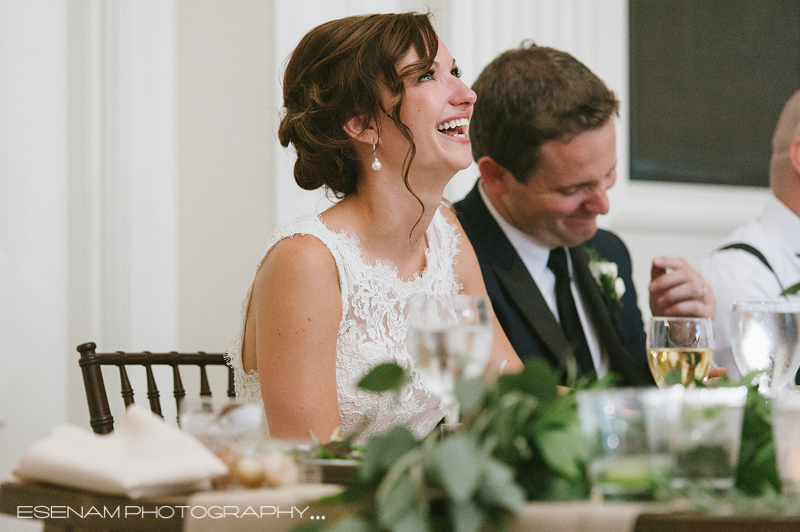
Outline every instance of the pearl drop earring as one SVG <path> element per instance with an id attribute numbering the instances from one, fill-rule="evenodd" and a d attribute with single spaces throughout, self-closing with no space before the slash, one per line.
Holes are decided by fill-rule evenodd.
<path id="1" fill-rule="evenodd" d="M 379 160 L 375 152 L 376 152 L 376 146 L 377 145 L 373 144 L 373 151 L 374 159 L 371 165 L 372 169 L 376 171 L 378 171 L 382 168 L 382 164 Z"/>

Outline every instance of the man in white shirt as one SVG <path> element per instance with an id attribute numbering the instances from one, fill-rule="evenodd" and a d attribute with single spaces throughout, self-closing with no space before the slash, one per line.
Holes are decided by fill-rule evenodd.
<path id="1" fill-rule="evenodd" d="M 734 301 L 772 301 L 786 299 L 800 302 L 800 296 L 781 296 L 782 292 L 800 282 L 800 182 L 800 90 L 787 101 L 779 118 L 773 137 L 773 150 L 770 165 L 770 186 L 772 194 L 759 215 L 746 224 L 739 227 L 717 248 L 706 257 L 703 266 L 704 277 L 712 286 L 717 299 L 715 330 L 716 343 L 715 362 L 728 370 L 732 379 L 741 376 L 732 355 L 730 343 L 730 320 Z"/>
<path id="2" fill-rule="evenodd" d="M 645 333 L 632 280 L 630 255 L 623 241 L 611 232 L 597 229 L 596 217 L 609 211 L 607 191 L 616 181 L 616 141 L 614 120 L 620 102 L 601 80 L 570 54 L 550 48 L 531 45 L 503 53 L 485 68 L 472 88 L 478 95 L 469 129 L 473 154 L 482 175 L 473 190 L 455 206 L 460 221 L 475 250 L 495 313 L 521 360 L 541 357 L 562 370 L 576 361 L 579 374 L 614 372 L 622 377 L 621 385 L 653 384 L 646 360 Z M 661 257 L 654 261 L 650 289 L 651 311 L 658 316 L 714 316 L 714 297 L 699 274 L 681 259 Z M 592 251 L 616 268 L 603 287 L 592 272 L 597 263 L 589 258 Z"/>

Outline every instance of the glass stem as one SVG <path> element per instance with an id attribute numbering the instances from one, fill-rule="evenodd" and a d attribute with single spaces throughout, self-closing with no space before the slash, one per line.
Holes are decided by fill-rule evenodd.
<path id="1" fill-rule="evenodd" d="M 460 413 L 460 406 L 459 402 L 455 398 L 451 398 L 450 400 L 445 403 L 446 414 L 445 415 L 445 423 L 449 425 L 454 425 L 459 423 Z"/>

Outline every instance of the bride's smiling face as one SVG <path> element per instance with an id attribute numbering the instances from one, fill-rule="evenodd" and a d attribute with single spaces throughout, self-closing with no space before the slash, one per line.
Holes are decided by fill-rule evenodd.
<path id="1" fill-rule="evenodd" d="M 409 78 L 404 81 L 405 94 L 400 113 L 400 119 L 411 131 L 416 149 L 416 154 L 412 164 L 412 171 L 447 171 L 451 177 L 458 171 L 468 167 L 472 161 L 468 131 L 468 125 L 476 98 L 475 93 L 460 80 L 460 72 L 455 61 L 441 40 L 439 40 L 437 55 L 429 71 L 418 78 Z M 390 119 L 384 115 L 379 124 L 380 133 L 377 154 L 381 161 L 400 169 L 409 147 L 408 142 Z M 412 48 L 396 65 L 398 73 L 420 58 Z"/>

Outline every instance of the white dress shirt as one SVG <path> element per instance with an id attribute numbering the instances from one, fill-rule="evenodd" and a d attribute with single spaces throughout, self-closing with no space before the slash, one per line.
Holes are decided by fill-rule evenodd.
<path id="1" fill-rule="evenodd" d="M 555 294 L 555 275 L 547 266 L 550 253 L 550 248 L 539 243 L 536 239 L 514 227 L 502 217 L 485 194 L 482 183 L 478 188 L 484 203 L 492 216 L 498 224 L 514 248 L 536 284 L 556 320 L 560 323 Z M 608 372 L 607 357 L 602 357 L 597 335 L 593 325 L 588 318 L 582 300 L 572 277 L 572 265 L 570 253 L 567 252 L 568 265 L 570 276 L 570 284 L 573 297 L 598 378 L 604 377 Z"/>
<path id="2" fill-rule="evenodd" d="M 740 378 L 741 374 L 732 355 L 730 337 L 730 321 L 733 303 L 737 301 L 772 301 L 781 299 L 780 294 L 782 290 L 800 282 L 800 229 L 800 218 L 778 199 L 771 195 L 760 214 L 749 222 L 737 228 L 725 241 L 706 257 L 703 263 L 703 276 L 713 289 L 717 304 L 715 326 L 715 361 L 717 365 L 727 368 L 732 379 Z M 771 273 L 759 259 L 747 251 L 732 249 L 718 252 L 719 247 L 738 242 L 749 244 L 763 254 L 776 273 Z M 800 300 L 799 296 L 789 296 L 792 301 Z"/>

